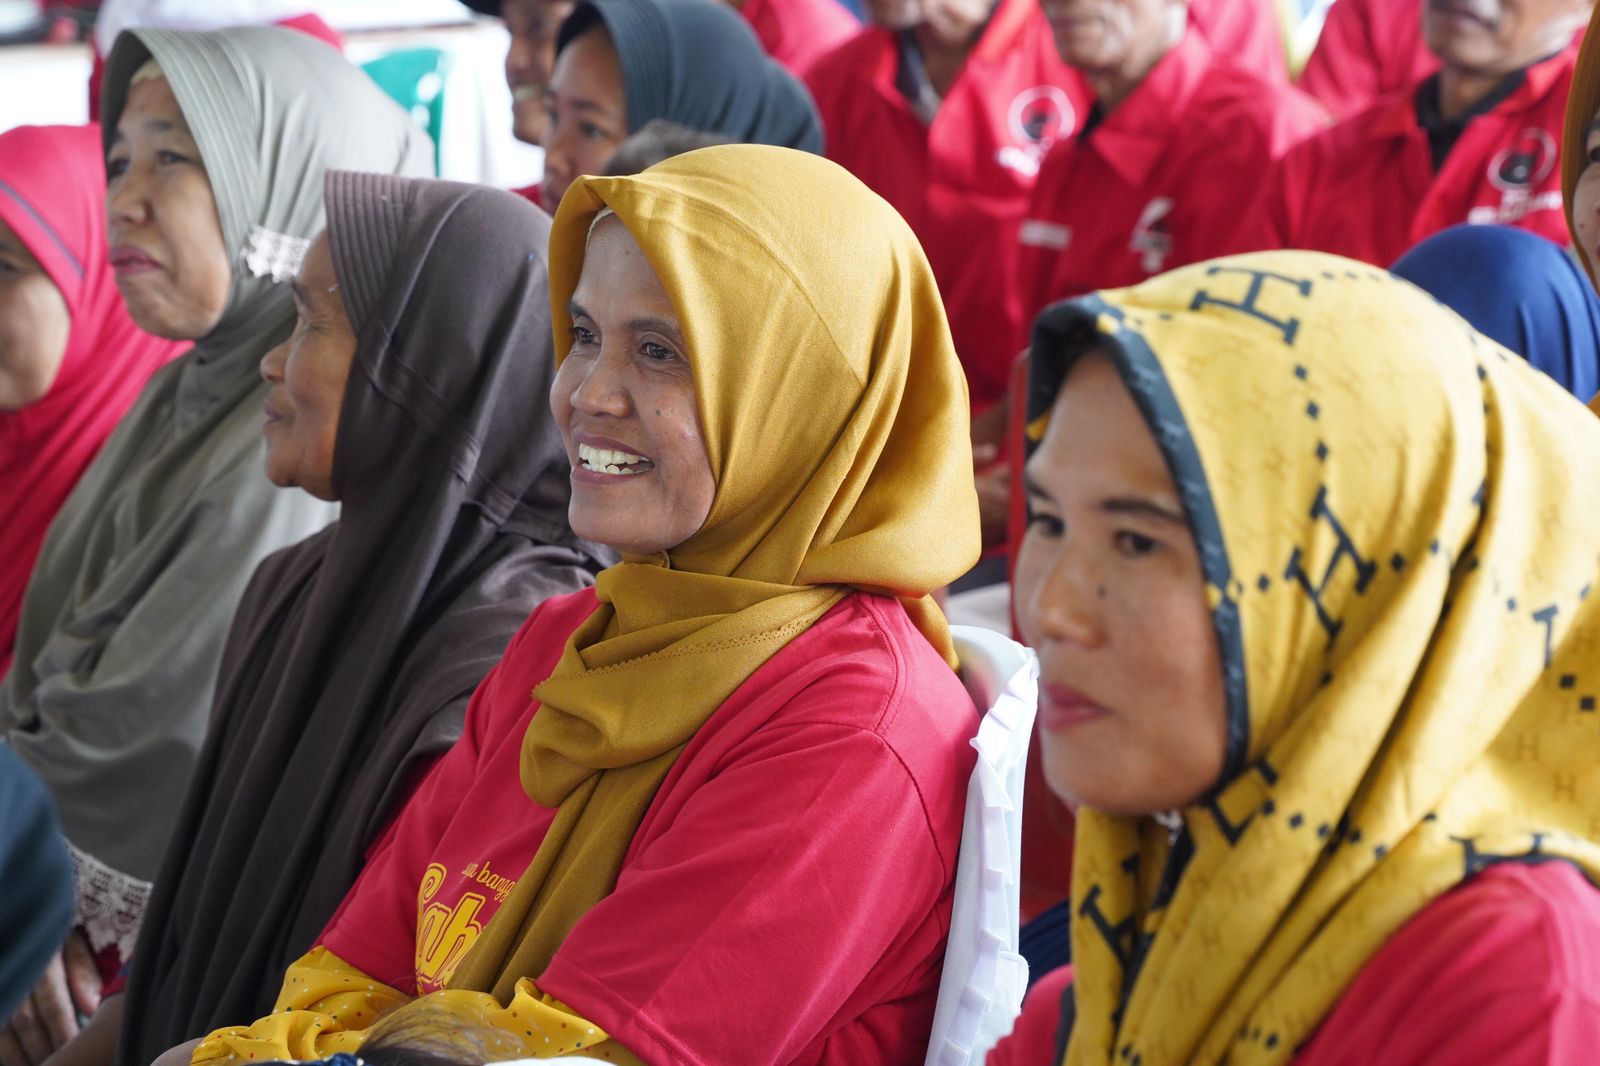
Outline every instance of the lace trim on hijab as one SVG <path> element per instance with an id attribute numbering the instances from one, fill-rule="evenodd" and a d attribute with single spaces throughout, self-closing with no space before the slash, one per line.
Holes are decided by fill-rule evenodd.
<path id="1" fill-rule="evenodd" d="M 296 276 L 311 243 L 310 239 L 297 237 L 269 230 L 259 225 L 252 225 L 243 253 L 244 264 L 255 277 L 270 277 L 274 283 L 282 283 Z"/>
<path id="2" fill-rule="evenodd" d="M 84 929 L 92 951 L 97 954 L 109 945 L 115 945 L 123 960 L 131 957 L 152 887 L 150 882 L 140 880 L 113 868 L 69 843 L 76 880 L 76 907 L 75 924 Z"/>

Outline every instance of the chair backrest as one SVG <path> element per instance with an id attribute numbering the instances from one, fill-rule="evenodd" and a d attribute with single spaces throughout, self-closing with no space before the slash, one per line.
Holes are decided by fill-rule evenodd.
<path id="1" fill-rule="evenodd" d="M 1037 667 L 1032 652 L 1000 634 L 973 627 L 951 627 L 964 682 L 976 706 L 986 710 L 972 743 L 978 754 L 968 793 L 949 937 L 926 1066 L 981 1066 L 989 1050 L 1013 1028 L 1027 984 L 1027 965 L 1018 952 L 1020 845 L 1024 769 L 1037 703 Z"/>

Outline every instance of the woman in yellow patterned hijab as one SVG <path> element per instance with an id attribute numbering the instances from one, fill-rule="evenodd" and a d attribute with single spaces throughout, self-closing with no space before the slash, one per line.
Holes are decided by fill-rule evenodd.
<path id="1" fill-rule="evenodd" d="M 1072 980 L 1055 1061 L 1069 1066 L 1288 1063 L 1315 1047 L 1319 1027 L 1388 940 L 1452 889 L 1498 863 L 1529 864 L 1573 884 L 1593 944 L 1600 897 L 1579 875 L 1600 875 L 1600 597 L 1589 596 L 1600 569 L 1600 425 L 1571 396 L 1410 285 L 1372 268 L 1322 254 L 1277 252 L 1214 261 L 1048 309 L 1035 324 L 1027 474 L 1031 521 L 1016 574 L 1021 621 L 1042 662 L 1040 717 L 1047 777 L 1079 810 L 1072 892 Z M 1369 1037 L 1401 1042 L 1400 1026 Z"/>

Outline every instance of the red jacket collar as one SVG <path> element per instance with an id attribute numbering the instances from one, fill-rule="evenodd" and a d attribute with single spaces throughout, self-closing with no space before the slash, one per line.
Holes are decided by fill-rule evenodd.
<path id="1" fill-rule="evenodd" d="M 1490 113 L 1504 113 L 1524 110 L 1543 100 L 1575 66 L 1581 41 L 1580 37 L 1565 49 L 1527 68 L 1523 83 Z M 1377 105 L 1377 113 L 1371 128 L 1374 136 L 1403 138 L 1412 136 L 1421 131 L 1416 116 L 1416 94 L 1419 83 L 1404 92 L 1394 94 L 1383 104 Z"/>

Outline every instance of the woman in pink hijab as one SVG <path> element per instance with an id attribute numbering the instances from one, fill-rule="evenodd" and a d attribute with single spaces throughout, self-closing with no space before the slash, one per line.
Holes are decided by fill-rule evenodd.
<path id="1" fill-rule="evenodd" d="M 141 332 L 126 311 L 109 262 L 105 224 L 105 173 L 99 127 L 18 127 L 0 135 L 0 517 L 0 678 L 10 669 L 18 611 L 38 549 L 59 506 L 152 373 L 186 346 Z"/>

